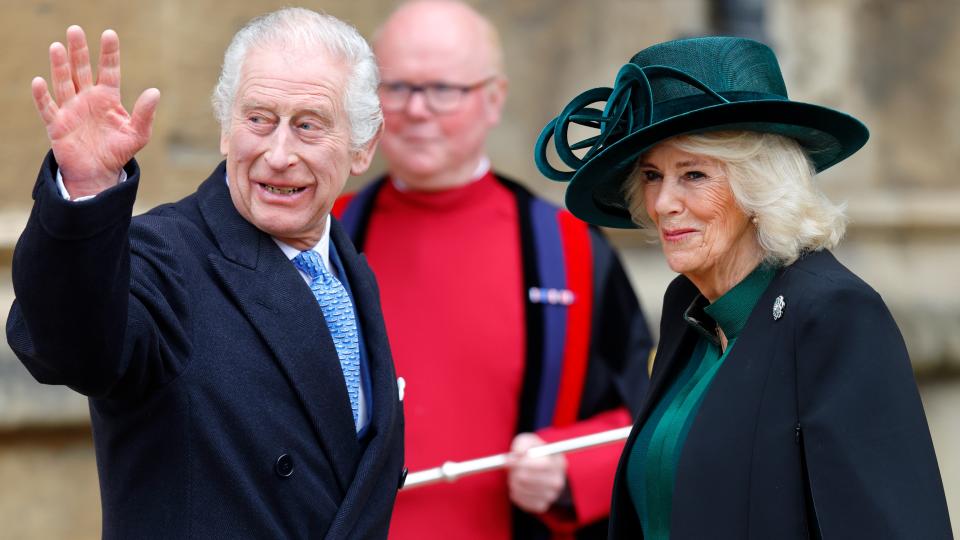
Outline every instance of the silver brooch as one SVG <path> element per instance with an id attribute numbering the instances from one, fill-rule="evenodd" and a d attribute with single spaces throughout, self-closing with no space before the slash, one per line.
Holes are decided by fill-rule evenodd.
<path id="1" fill-rule="evenodd" d="M 778 320 L 782 317 L 785 306 L 785 302 L 784 297 L 781 295 L 775 299 L 772 312 L 774 320 Z"/>

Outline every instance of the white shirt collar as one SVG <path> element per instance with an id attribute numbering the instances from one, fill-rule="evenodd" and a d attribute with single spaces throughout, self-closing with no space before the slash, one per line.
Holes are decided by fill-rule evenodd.
<path id="1" fill-rule="evenodd" d="M 311 249 L 319 254 L 327 270 L 336 275 L 332 270 L 329 257 L 329 251 L 330 233 L 332 217 L 328 214 L 326 218 L 326 223 L 321 237 L 318 243 Z M 275 238 L 271 238 L 290 260 L 294 259 L 301 251 Z"/>
<path id="2" fill-rule="evenodd" d="M 491 163 L 488 157 L 484 154 L 480 159 L 470 179 L 467 184 L 480 180 L 491 170 Z M 402 180 L 401 178 L 391 175 L 391 181 L 393 185 L 397 190 L 402 192 L 407 191 L 410 189 L 407 183 Z"/>

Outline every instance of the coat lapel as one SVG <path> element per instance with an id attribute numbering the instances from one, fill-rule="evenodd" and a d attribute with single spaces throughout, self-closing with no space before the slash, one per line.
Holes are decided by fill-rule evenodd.
<path id="1" fill-rule="evenodd" d="M 382 473 L 387 461 L 395 449 L 399 426 L 399 401 L 396 378 L 380 307 L 378 291 L 372 273 L 363 256 L 358 254 L 339 222 L 334 219 L 331 229 L 331 240 L 335 245 L 350 282 L 353 298 L 365 341 L 372 392 L 372 411 L 368 442 L 361 456 L 354 481 L 351 485 L 327 534 L 329 538 L 347 537 L 362 514 L 364 502 L 370 498 L 371 491 L 386 482 L 396 482 L 395 478 L 383 478 Z"/>
<path id="2" fill-rule="evenodd" d="M 677 370 L 682 368 L 685 363 L 678 359 L 691 354 L 690 348 L 695 341 L 696 333 L 688 324 L 677 324 L 676 320 L 682 320 L 683 312 L 698 294 L 697 290 L 686 278 L 679 276 L 669 287 L 664 299 L 665 310 L 662 314 L 660 329 L 660 340 L 657 348 L 654 366 L 650 384 L 647 393 L 621 455 L 616 473 L 611 511 L 611 537 L 629 536 L 640 533 L 640 524 L 633 507 L 627 486 L 627 466 L 633 445 L 646 420 L 673 379 Z"/>
<path id="3" fill-rule="evenodd" d="M 356 436 L 345 385 L 337 354 L 319 306 L 302 278 L 272 239 L 248 222 L 237 212 L 229 195 L 221 166 L 199 189 L 199 201 L 201 212 L 220 248 L 220 253 L 209 253 L 208 259 L 220 280 L 267 345 L 309 417 L 320 444 L 335 473 L 341 492 L 345 492 L 352 482 L 360 448 Z"/>
<path id="4" fill-rule="evenodd" d="M 685 277 L 678 277 L 675 283 L 678 290 L 669 295 L 672 298 L 665 298 L 664 305 L 672 308 L 664 312 L 660 327 L 661 335 L 656 354 L 649 390 L 634 425 L 641 426 L 666 390 L 674 377 L 675 373 L 684 363 L 679 360 L 684 352 L 681 348 L 690 348 L 696 333 L 688 324 L 677 324 L 677 320 L 682 322 L 683 312 L 698 294 L 694 286 Z"/>

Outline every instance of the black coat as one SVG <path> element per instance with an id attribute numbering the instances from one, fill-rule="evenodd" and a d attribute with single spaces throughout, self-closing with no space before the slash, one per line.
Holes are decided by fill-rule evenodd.
<path id="1" fill-rule="evenodd" d="M 902 336 L 880 296 L 827 252 L 811 253 L 778 273 L 757 304 L 705 396 L 685 442 L 677 468 L 671 520 L 671 539 L 677 539 L 896 538 L 926 540 L 952 538 L 944 493 L 924 413 Z M 614 488 L 610 538 L 643 538 L 627 485 L 626 462 L 639 428 L 689 357 L 699 334 L 681 317 L 699 291 L 683 276 L 674 280 L 665 294 L 660 344 L 655 363 L 650 392 L 622 456 Z M 780 318 L 775 319 L 772 308 L 778 295 L 786 302 Z"/>
<path id="2" fill-rule="evenodd" d="M 372 386 L 370 436 L 362 443 L 357 439 L 338 357 L 317 302 L 301 277 L 272 239 L 241 217 L 230 200 L 222 165 L 189 197 L 130 220 L 140 173 L 134 161 L 127 168 L 129 180 L 89 201 L 68 204 L 55 188 L 56 162 L 48 156 L 34 190 L 35 206 L 15 251 L 13 267 L 16 298 L 6 331 L 12 348 L 39 382 L 66 385 L 89 397 L 101 488 L 104 538 L 385 538 L 403 464 L 403 425 L 394 372 L 372 273 L 335 221 L 330 234 L 351 285 L 364 339 Z"/>

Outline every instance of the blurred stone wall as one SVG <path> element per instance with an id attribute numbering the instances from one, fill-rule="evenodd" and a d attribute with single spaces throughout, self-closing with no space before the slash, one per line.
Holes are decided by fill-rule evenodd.
<path id="1" fill-rule="evenodd" d="M 791 97 L 836 107 L 862 119 L 871 129 L 871 140 L 862 152 L 822 176 L 824 187 L 836 199 L 848 201 L 852 224 L 837 256 L 883 294 L 902 328 L 918 372 L 955 522 L 960 520 L 960 428 L 951 415 L 960 403 L 960 283 L 955 276 L 960 256 L 960 112 L 960 2 L 936 0 L 766 0 L 764 31 L 780 58 Z M 151 143 L 138 157 L 145 172 L 138 205 L 142 209 L 189 194 L 219 161 L 218 130 L 208 102 L 226 44 L 239 26 L 253 16 L 289 3 L 285 1 L 255 0 L 227 3 L 210 0 L 104 0 L 96 3 L 61 0 L 6 0 L 0 23 L 0 97 L 7 113 L 0 127 L 0 285 L 0 323 L 12 301 L 9 258 L 29 210 L 30 193 L 47 141 L 33 107 L 28 86 L 33 75 L 48 76 L 47 47 L 71 24 L 82 24 L 97 51 L 97 36 L 107 26 L 118 31 L 123 46 L 123 100 L 130 106 L 144 88 L 156 85 L 163 93 Z M 542 126 L 575 95 L 588 88 L 611 85 L 616 70 L 637 50 L 664 39 L 711 33 L 711 3 L 705 0 L 479 0 L 472 2 L 491 17 L 503 35 L 511 93 L 502 124 L 488 148 L 496 167 L 559 202 L 564 186 L 544 180 L 532 165 L 531 148 Z M 98 538 L 99 532 L 98 490 L 85 400 L 67 390 L 38 385 L 29 376 L 2 341 L 0 349 L 0 538 Z M 631 232 L 612 231 L 652 322 L 657 323 L 662 292 L 672 276 L 655 246 L 644 244 Z M 367 37 L 395 3 L 388 0 L 303 2 L 354 23 Z M 347 189 L 361 185 L 367 178 L 352 180 Z M 377 159 L 370 174 L 383 170 Z"/>

